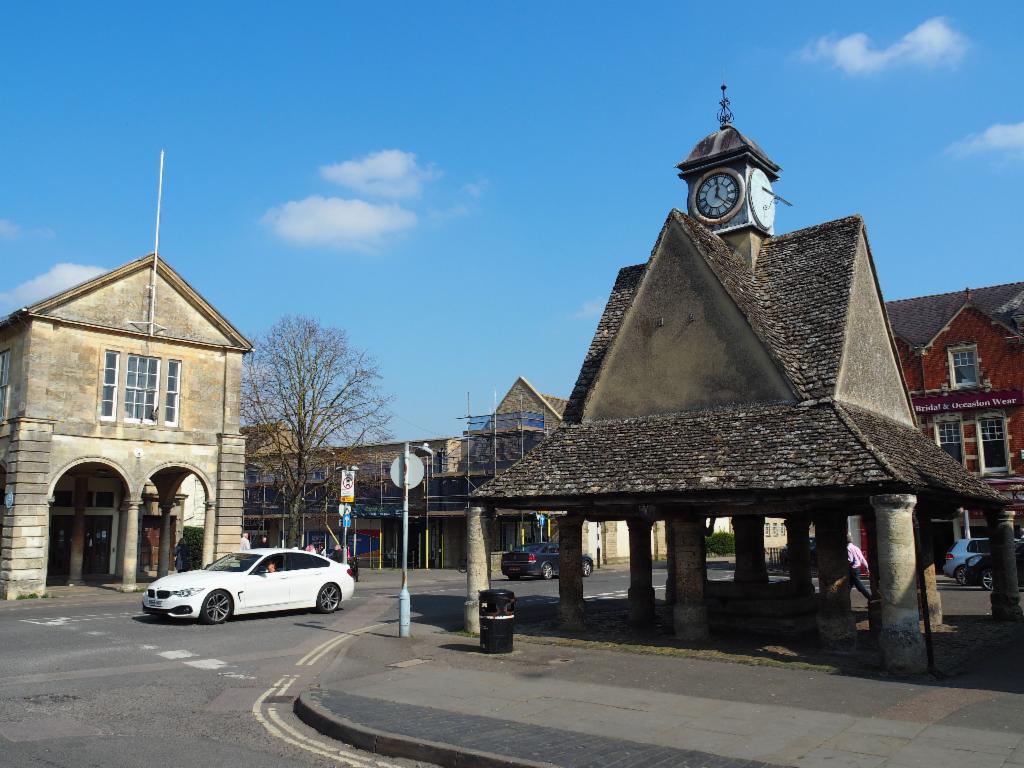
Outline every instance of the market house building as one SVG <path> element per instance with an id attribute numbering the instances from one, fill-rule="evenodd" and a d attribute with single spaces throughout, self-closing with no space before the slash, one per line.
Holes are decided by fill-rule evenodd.
<path id="1" fill-rule="evenodd" d="M 43 593 L 47 583 L 79 583 L 87 579 L 118 580 L 125 590 L 134 589 L 139 576 L 164 574 L 174 565 L 170 553 L 186 512 L 198 522 L 197 496 L 202 496 L 203 562 L 236 548 L 241 529 L 245 439 L 238 433 L 241 360 L 251 343 L 165 262 L 148 255 L 0 319 L 0 482 L 4 498 L 0 544 L 0 599 Z"/>
<path id="2" fill-rule="evenodd" d="M 931 620 L 940 620 L 941 607 L 933 576 L 914 555 L 914 515 L 952 519 L 964 504 L 986 512 L 999 576 L 991 601 L 996 619 L 1021 619 L 1009 518 L 1002 497 L 919 433 L 890 332 L 863 220 L 855 215 L 782 235 L 774 235 L 775 182 L 781 170 L 759 146 L 734 128 L 724 101 L 720 129 L 701 140 L 678 168 L 689 189 L 687 212 L 671 210 L 647 262 L 620 270 L 564 414 L 564 424 L 517 464 L 475 492 L 467 518 L 469 564 L 466 627 L 478 630 L 477 590 L 487 587 L 486 521 L 496 508 L 560 509 L 560 616 L 565 627 L 586 631 L 580 559 L 583 520 L 626 520 L 630 530 L 630 620 L 649 625 L 655 616 L 649 531 L 656 520 L 668 523 L 668 595 L 675 635 L 691 642 L 734 627 L 773 632 L 816 630 L 824 647 L 843 652 L 856 644 L 846 557 L 847 518 L 859 515 L 868 525 L 875 599 L 869 610 L 885 669 L 901 673 L 925 670 L 926 654 L 919 621 L 915 568 L 925 572 Z M 733 582 L 708 581 L 702 553 L 706 520 L 731 516 L 736 536 L 736 568 Z M 786 520 L 791 572 L 789 582 L 769 582 L 764 559 L 764 517 Z M 819 590 L 810 581 L 808 525 L 815 523 Z"/>
<path id="3" fill-rule="evenodd" d="M 917 419 L 922 431 L 955 460 L 1008 498 L 1018 532 L 1024 523 L 1024 283 L 1019 282 L 888 302 L 887 309 Z M 935 525 L 936 549 L 944 551 L 958 538 L 988 535 L 983 511 L 968 507 L 960 519 Z"/>

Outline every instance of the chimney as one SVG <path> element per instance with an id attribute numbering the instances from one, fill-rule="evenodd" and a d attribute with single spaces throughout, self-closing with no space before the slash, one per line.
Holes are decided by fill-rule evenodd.
<path id="1" fill-rule="evenodd" d="M 726 232 L 718 233 L 722 239 L 734 253 L 742 259 L 753 272 L 756 267 L 756 262 L 763 242 L 769 235 L 753 227 L 742 227 L 742 228 Z"/>

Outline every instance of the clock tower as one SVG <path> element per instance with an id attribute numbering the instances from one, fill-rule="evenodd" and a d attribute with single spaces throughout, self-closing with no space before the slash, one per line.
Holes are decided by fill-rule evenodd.
<path id="1" fill-rule="evenodd" d="M 778 179 L 780 169 L 756 143 L 739 132 L 732 124 L 733 116 L 723 83 L 719 114 L 720 128 L 697 143 L 686 159 L 678 164 L 679 176 L 688 183 L 688 213 L 724 239 L 732 249 L 753 267 L 763 239 L 774 234 L 776 199 L 771 184 Z"/>

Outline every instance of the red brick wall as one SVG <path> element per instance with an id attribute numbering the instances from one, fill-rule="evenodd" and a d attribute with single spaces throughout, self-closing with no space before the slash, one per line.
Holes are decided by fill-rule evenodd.
<path id="1" fill-rule="evenodd" d="M 907 383 L 913 394 L 938 393 L 944 384 L 949 386 L 951 381 L 947 350 L 951 347 L 974 343 L 977 348 L 979 380 L 989 379 L 993 390 L 1024 390 L 1024 344 L 1020 343 L 1021 338 L 975 309 L 967 308 L 958 314 L 947 329 L 940 334 L 923 354 L 914 353 L 903 340 L 897 340 L 897 346 Z M 1024 408 L 1000 408 L 1005 415 L 1009 447 L 1010 474 L 1024 473 L 1024 462 L 1020 458 L 1020 452 L 1024 447 Z M 965 449 L 967 469 L 979 472 L 978 455 L 974 421 L 975 411 L 961 412 Z M 918 416 L 923 430 L 930 438 L 934 438 L 932 416 Z"/>

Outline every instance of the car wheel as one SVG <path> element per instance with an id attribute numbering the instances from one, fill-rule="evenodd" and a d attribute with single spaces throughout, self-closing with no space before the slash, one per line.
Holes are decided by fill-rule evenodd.
<path id="1" fill-rule="evenodd" d="M 981 575 L 980 584 L 982 588 L 987 591 L 992 591 L 993 587 L 993 572 L 991 568 L 987 568 L 982 571 Z"/>
<path id="2" fill-rule="evenodd" d="M 966 570 L 965 566 L 961 565 L 956 568 L 953 575 L 955 580 L 959 585 L 963 586 L 967 585 Z"/>
<path id="3" fill-rule="evenodd" d="M 227 592 L 220 590 L 215 590 L 208 595 L 204 600 L 200 609 L 198 621 L 202 624 L 209 625 L 221 624 L 232 614 L 232 606 L 231 599 Z"/>
<path id="4" fill-rule="evenodd" d="M 543 579 L 548 580 L 552 579 L 554 574 L 554 570 L 550 563 L 546 562 L 542 566 L 541 571 L 541 575 Z"/>
<path id="5" fill-rule="evenodd" d="M 336 611 L 342 601 L 341 592 L 338 586 L 333 583 L 328 583 L 323 586 L 318 593 L 315 610 L 319 613 L 328 614 Z"/>
<path id="6" fill-rule="evenodd" d="M 588 577 L 591 575 L 593 568 L 592 564 L 588 561 L 584 561 L 582 565 L 582 573 L 583 577 Z"/>

